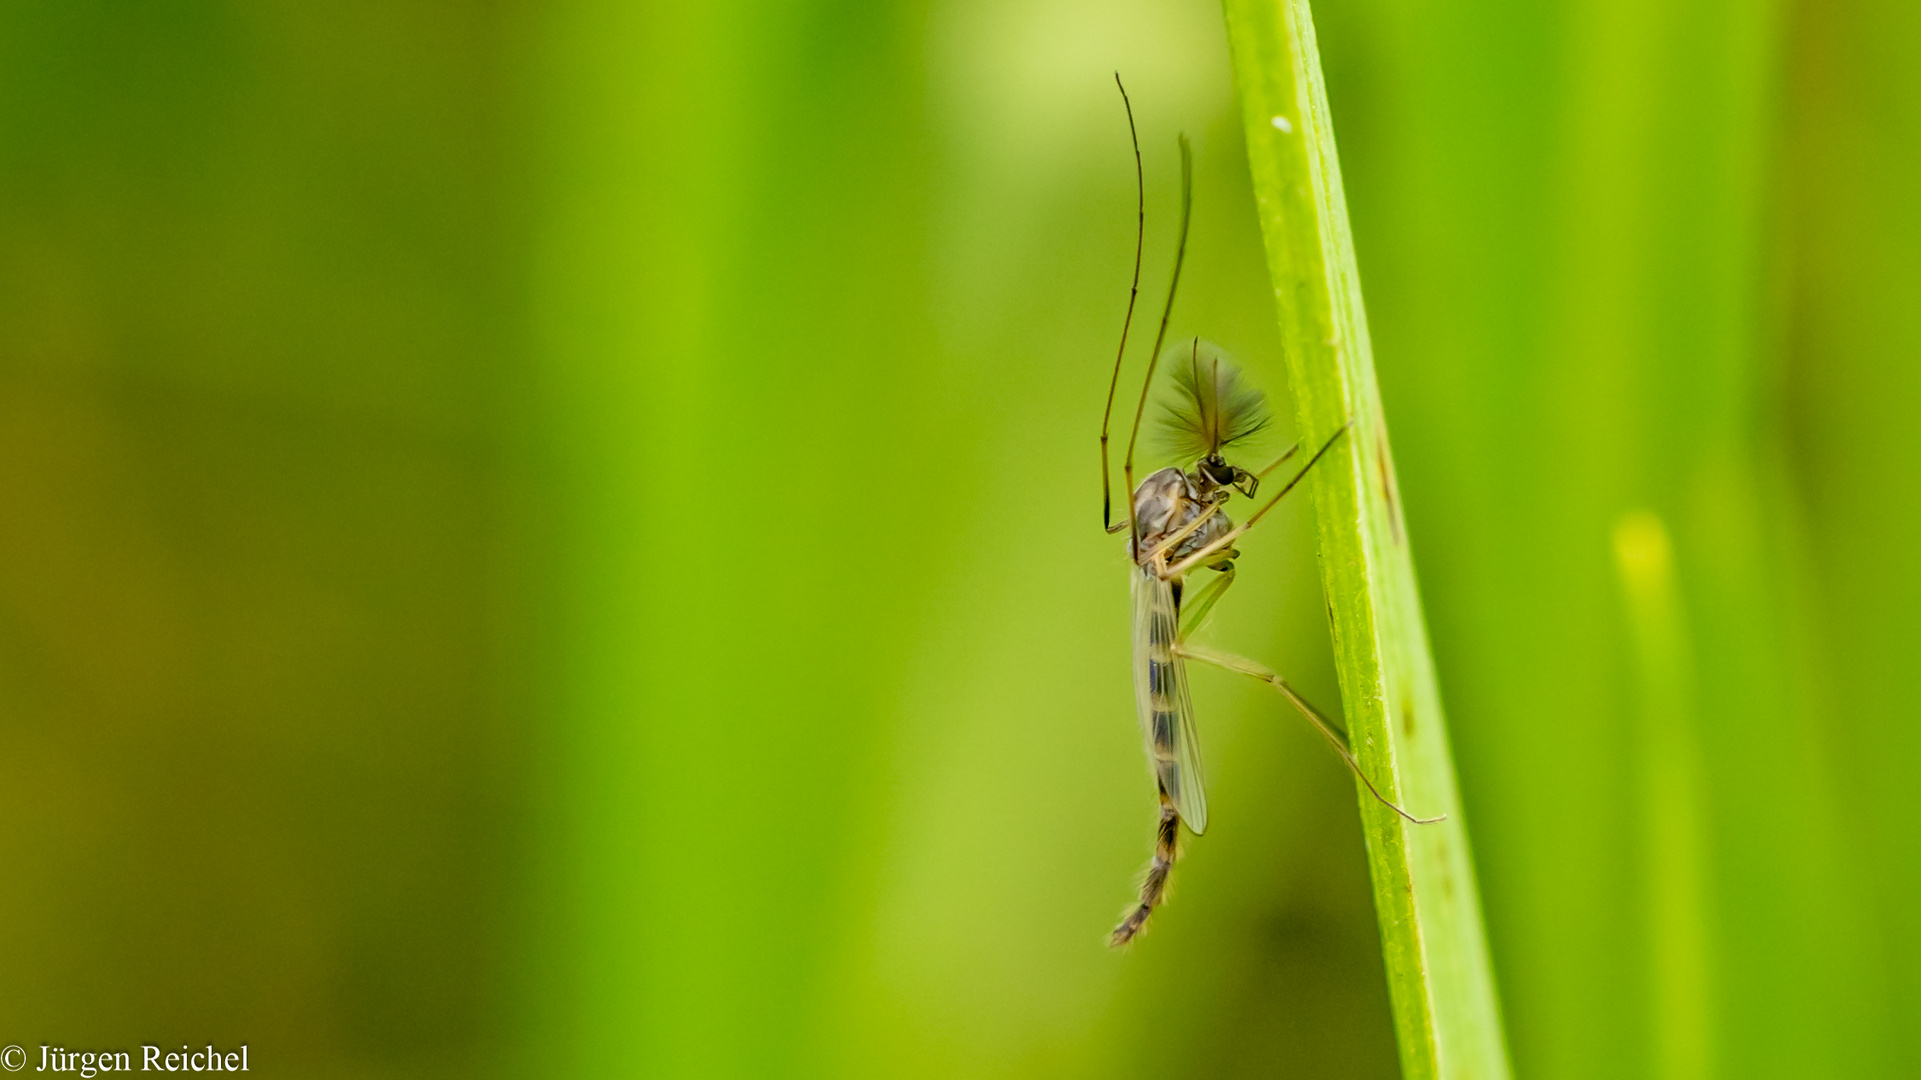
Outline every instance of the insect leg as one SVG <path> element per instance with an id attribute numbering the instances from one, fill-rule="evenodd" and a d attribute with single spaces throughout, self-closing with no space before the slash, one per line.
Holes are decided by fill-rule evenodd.
<path id="1" fill-rule="evenodd" d="M 1190 224 L 1192 197 L 1192 170 L 1191 147 L 1183 133 L 1179 138 L 1182 175 L 1181 217 L 1176 257 L 1165 304 L 1133 422 L 1123 468 L 1129 512 L 1130 536 L 1139 534 L 1133 526 L 1134 518 L 1133 493 L 1133 464 L 1138 436 L 1147 400 L 1164 341 L 1181 274 Z"/>
<path id="2" fill-rule="evenodd" d="M 1233 564 L 1229 563 L 1214 579 L 1188 596 L 1183 604 L 1183 623 L 1180 633 L 1182 640 L 1199 628 L 1211 610 L 1235 579 L 1236 572 Z"/>
<path id="3" fill-rule="evenodd" d="M 1258 479 L 1264 479 L 1281 465 L 1292 458 L 1300 449 L 1301 444 L 1297 441 L 1291 446 L 1284 453 L 1268 466 L 1255 474 Z"/>
<path id="4" fill-rule="evenodd" d="M 1122 525 L 1113 521 L 1111 511 L 1111 486 L 1108 447 L 1111 416 L 1123 357 L 1138 294 L 1144 239 L 1144 178 L 1137 132 L 1129 99 L 1117 71 L 1116 82 L 1122 96 L 1128 120 L 1136 164 L 1137 178 L 1137 242 L 1132 284 L 1114 369 L 1110 382 L 1100 439 L 1102 463 L 1104 527 L 1109 534 L 1119 531 Z M 1130 469 L 1127 496 L 1130 501 L 1129 521 L 1132 517 L 1131 503 L 1132 493 Z"/>
<path id="5" fill-rule="evenodd" d="M 1387 799 L 1367 776 L 1356 759 L 1343 736 L 1329 719 L 1312 706 L 1275 672 L 1251 660 L 1191 644 L 1183 640 L 1176 647 L 1177 654 L 1266 682 L 1286 697 L 1331 745 L 1377 800 L 1410 822 L 1417 824 L 1430 824 L 1445 820 L 1445 814 L 1430 818 L 1420 818 Z"/>

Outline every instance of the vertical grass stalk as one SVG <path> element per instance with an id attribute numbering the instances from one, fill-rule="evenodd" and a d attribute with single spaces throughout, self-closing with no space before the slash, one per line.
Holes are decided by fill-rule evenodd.
<path id="1" fill-rule="evenodd" d="M 1657 1080 L 1698 1080 L 1713 1074 L 1710 962 L 1706 923 L 1708 884 L 1700 743 L 1692 703 L 1692 661 L 1668 533 L 1659 516 L 1642 509 L 1623 516 L 1614 530 L 1616 565 L 1623 586 L 1640 690 L 1639 715 L 1635 741 L 1638 759 L 1639 845 L 1643 867 L 1647 928 L 1648 1023 L 1651 1037 L 1649 1074 Z"/>
<path id="2" fill-rule="evenodd" d="M 1444 823 L 1413 826 L 1360 790 L 1359 798 L 1404 1077 L 1502 1079 L 1509 1070 L 1466 832 L 1384 424 L 1311 15 L 1306 0 L 1223 0 L 1256 200 L 1277 299 L 1290 383 L 1304 443 L 1315 444 L 1347 422 L 1352 426 L 1312 478 L 1323 576 L 1346 717 L 1355 754 L 1382 792 L 1417 815 L 1448 814 Z"/>

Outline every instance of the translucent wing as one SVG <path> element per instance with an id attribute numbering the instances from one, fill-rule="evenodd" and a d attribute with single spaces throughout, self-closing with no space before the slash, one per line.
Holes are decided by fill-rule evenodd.
<path id="1" fill-rule="evenodd" d="M 1182 819 L 1196 835 L 1205 831 L 1207 816 L 1200 751 L 1183 659 L 1175 654 L 1179 623 L 1171 586 L 1148 567 L 1136 567 L 1133 583 L 1133 659 L 1137 707 L 1151 767 Z"/>

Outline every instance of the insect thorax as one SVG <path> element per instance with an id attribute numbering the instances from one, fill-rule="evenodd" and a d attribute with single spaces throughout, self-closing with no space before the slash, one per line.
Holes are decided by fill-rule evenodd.
<path id="1" fill-rule="evenodd" d="M 1191 523 L 1227 494 L 1222 488 L 1205 495 L 1200 481 L 1176 468 L 1169 467 L 1153 473 L 1140 484 L 1133 495 L 1136 538 L 1131 554 L 1137 563 L 1153 552 L 1167 538 Z M 1170 565 L 1199 550 L 1232 529 L 1232 523 L 1224 512 L 1217 511 L 1163 555 Z"/>

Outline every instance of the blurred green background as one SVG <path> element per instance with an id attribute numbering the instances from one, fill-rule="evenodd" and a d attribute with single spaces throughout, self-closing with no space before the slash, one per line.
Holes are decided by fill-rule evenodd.
<path id="1" fill-rule="evenodd" d="M 282 1076 L 1392 1076 L 1397 1068 L 1351 780 L 1263 688 L 1196 674 L 1214 821 L 1178 870 L 1174 900 L 1130 953 L 1102 943 L 1148 853 L 1153 804 L 1129 704 L 1124 553 L 1095 527 L 1094 438 L 1131 257 L 1133 176 L 1111 71 L 1127 74 L 1146 146 L 1149 298 L 1164 287 L 1176 205 L 1175 131 L 1197 142 L 1196 226 L 1174 332 L 1219 340 L 1278 398 L 1286 392 L 1217 9 L 1198 0 L 707 3 L 71 3 L 0 4 L 0 1027 L 0 1044 L 249 1043 L 254 1070 Z M 1327 0 L 1316 10 L 1382 381 L 1519 1076 L 1911 1076 L 1921 1071 L 1920 709 L 1908 684 L 1921 636 L 1921 8 L 1894 0 L 1815 3 Z M 1318 702 L 1337 702 L 1305 501 L 1253 534 L 1212 640 L 1282 668 Z M 1673 537 L 1665 621 L 1636 621 L 1614 561 L 1616 525 L 1643 508 Z"/>

